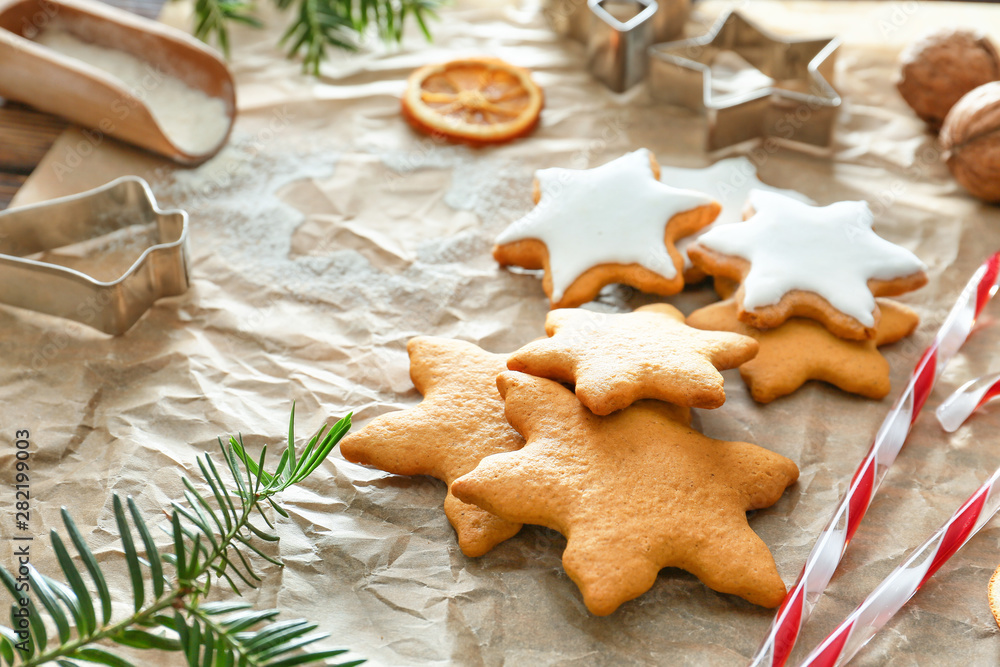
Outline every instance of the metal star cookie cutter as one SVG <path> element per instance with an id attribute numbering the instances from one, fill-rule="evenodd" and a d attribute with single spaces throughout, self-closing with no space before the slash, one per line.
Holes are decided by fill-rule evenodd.
<path id="1" fill-rule="evenodd" d="M 834 126 L 842 100 L 832 84 L 836 54 L 841 41 L 837 38 L 797 39 L 774 35 L 753 24 L 738 12 L 734 11 L 722 16 L 707 34 L 696 38 L 654 45 L 649 49 L 650 91 L 655 99 L 705 113 L 708 121 L 707 150 L 715 151 L 753 140 L 771 140 L 826 149 L 832 142 Z M 723 102 L 714 96 L 711 66 L 717 55 L 725 51 L 733 52 L 772 80 L 771 84 L 755 89 L 727 95 Z"/>
<path id="2" fill-rule="evenodd" d="M 159 298 L 181 295 L 189 286 L 188 259 L 188 215 L 183 209 L 160 210 L 146 181 L 138 177 L 126 176 L 87 192 L 0 212 L 0 303 L 73 320 L 112 335 L 124 334 Z M 146 248 L 121 276 L 111 281 L 102 281 L 75 269 L 35 259 L 29 256 L 81 243 L 137 225 L 152 225 L 159 242 Z"/>

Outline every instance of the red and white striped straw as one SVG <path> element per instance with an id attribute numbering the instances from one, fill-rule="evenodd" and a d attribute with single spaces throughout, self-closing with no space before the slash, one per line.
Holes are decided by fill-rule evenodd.
<path id="1" fill-rule="evenodd" d="M 1000 373 L 980 377 L 966 383 L 941 403 L 936 411 L 936 415 L 944 430 L 950 433 L 956 431 L 968 417 L 990 400 L 1000 395 Z"/>
<path id="2" fill-rule="evenodd" d="M 930 346 L 920 358 L 906 388 L 893 405 L 881 426 L 867 454 L 855 472 L 849 487 L 811 551 L 801 573 L 779 609 L 766 638 L 750 664 L 755 666 L 781 667 L 786 663 L 801 630 L 828 584 L 890 466 L 894 462 L 935 383 L 937 378 L 967 339 L 978 317 L 1000 285 L 1000 251 L 980 266 L 962 292 Z"/>
<path id="3" fill-rule="evenodd" d="M 1000 489 L 996 488 L 1000 475 L 998 468 L 989 479 L 926 541 L 912 552 L 906 560 L 884 579 L 862 603 L 807 657 L 801 666 L 830 667 L 846 664 L 944 564 L 982 528 L 1000 509 Z M 964 386 L 954 395 L 966 393 Z M 979 401 L 975 408 L 981 407 L 986 401 Z"/>
<path id="4" fill-rule="evenodd" d="M 912 552 L 903 564 L 898 567 L 807 657 L 801 666 L 830 667 L 846 664 L 940 568 L 953 555 L 973 537 L 1000 509 L 1000 489 L 996 488 L 1000 473 L 999 468 L 926 542 Z"/>

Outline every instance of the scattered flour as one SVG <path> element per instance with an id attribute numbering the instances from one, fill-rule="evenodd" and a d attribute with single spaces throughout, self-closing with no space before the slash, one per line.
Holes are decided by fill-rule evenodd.
<path id="1" fill-rule="evenodd" d="M 444 199 L 451 208 L 474 212 L 481 220 L 485 236 L 491 246 L 495 236 L 514 220 L 531 208 L 531 186 L 534 170 L 519 162 L 488 156 L 468 147 L 447 145 L 406 152 L 382 152 L 378 154 L 384 165 L 403 177 L 412 172 L 424 169 L 442 169 L 452 171 L 452 181 Z"/>
<path id="2" fill-rule="evenodd" d="M 184 82 L 161 71 L 152 64 L 122 51 L 107 48 L 83 41 L 62 29 L 50 29 L 42 32 L 36 39 L 38 43 L 62 54 L 82 61 L 103 71 L 120 80 L 132 95 L 143 101 L 164 133 L 176 146 L 189 153 L 197 155 L 207 153 L 224 139 L 230 124 L 224 101 L 187 86 Z"/>
<path id="3" fill-rule="evenodd" d="M 202 262 L 222 260 L 240 275 L 246 289 L 261 290 L 306 302 L 333 318 L 344 312 L 352 313 L 353 327 L 392 332 L 403 340 L 418 333 L 470 326 L 456 318 L 454 310 L 494 308 L 477 303 L 494 292 L 480 288 L 482 282 L 496 283 L 496 267 L 488 257 L 495 235 L 530 206 L 531 169 L 499 160 L 485 160 L 461 148 L 446 147 L 426 153 L 377 153 L 404 180 L 409 173 L 426 168 L 450 169 L 454 179 L 444 199 L 452 208 L 476 212 L 483 224 L 453 235 L 426 238 L 415 248 L 414 259 L 399 270 L 384 270 L 355 250 L 321 238 L 310 254 L 298 254 L 292 250 L 292 239 L 311 211 L 298 209 L 287 200 L 290 190 L 315 187 L 324 191 L 345 147 L 288 129 L 270 141 L 260 141 L 248 117 L 220 153 L 198 168 L 172 170 L 150 180 L 161 204 L 184 208 L 191 214 L 193 243 Z M 523 287 L 529 294 L 541 293 L 533 277 Z M 519 304 L 524 295 L 513 292 L 504 298 Z M 484 260 L 481 266 L 473 266 L 478 258 Z"/>
<path id="4" fill-rule="evenodd" d="M 315 309 L 352 336 L 368 332 L 365 345 L 375 350 L 387 346 L 403 356 L 407 338 L 429 332 L 475 340 L 500 351 L 522 343 L 510 323 L 527 319 L 540 326 L 548 309 L 537 275 L 500 271 L 489 254 L 496 235 L 531 208 L 532 168 L 520 160 L 477 152 L 461 146 L 426 145 L 410 150 L 344 145 L 289 126 L 272 133 L 262 126 L 266 119 L 246 114 L 224 150 L 195 169 L 171 169 L 149 179 L 161 204 L 183 208 L 191 214 L 193 247 L 197 248 L 195 270 L 200 262 L 224 262 L 238 281 L 239 288 L 269 295 L 264 299 L 292 299 Z M 476 214 L 479 223 L 452 233 L 428 233 L 412 247 L 413 253 L 402 265 L 383 267 L 355 248 L 342 245 L 335 234 L 318 236 L 307 254 L 293 249 L 293 239 L 308 218 L 321 219 L 317 229 L 333 230 L 339 223 L 326 217 L 324 199 L 343 195 L 330 184 L 341 159 L 351 162 L 351 153 L 374 156 L 391 172 L 378 188 L 406 188 L 407 179 L 426 169 L 450 172 L 450 183 L 441 194 L 447 207 Z M 634 289 L 609 286 L 594 307 L 616 312 L 636 306 Z M 424 204 L 435 196 L 425 193 Z M 395 400 L 389 393 L 382 399 Z"/>

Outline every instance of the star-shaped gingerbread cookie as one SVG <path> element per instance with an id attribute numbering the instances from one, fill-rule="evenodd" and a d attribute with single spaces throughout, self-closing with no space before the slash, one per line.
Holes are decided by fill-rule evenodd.
<path id="1" fill-rule="evenodd" d="M 710 333 L 687 326 L 680 311 L 668 304 L 652 304 L 624 314 L 608 314 L 579 309 L 559 309 L 550 312 L 546 319 L 546 332 L 550 338 L 533 341 L 512 354 L 507 361 L 508 369 L 573 384 L 578 399 L 595 414 L 606 415 L 626 407 L 640 399 L 658 399 L 686 407 L 717 408 L 725 402 L 723 378 L 718 371 L 736 367 L 753 358 L 757 351 L 757 344 L 752 338 L 728 333 Z"/>
<path id="2" fill-rule="evenodd" d="M 872 229 L 873 215 L 865 201 L 841 201 L 825 207 L 812 206 L 774 192 L 753 189 L 748 197 L 752 216 L 747 221 L 707 231 L 687 250 L 690 259 L 707 273 L 741 282 L 734 296 L 739 320 L 756 328 L 774 328 L 792 316 L 815 318 L 840 337 L 860 340 L 874 338 L 879 312 L 875 297 L 898 295 L 922 286 L 927 280 L 923 263 L 911 252 L 877 236 Z"/>
<path id="3" fill-rule="evenodd" d="M 461 549 L 467 556 L 479 556 L 519 531 L 521 524 L 505 521 L 473 505 L 465 504 L 454 497 L 450 488 L 454 480 L 475 468 L 483 456 L 520 449 L 525 442 L 504 418 L 504 405 L 496 386 L 496 375 L 505 369 L 506 355 L 492 354 L 468 342 L 430 337 L 418 337 L 408 342 L 411 380 L 424 399 L 415 407 L 377 417 L 359 431 L 344 438 L 339 446 L 346 460 L 402 475 L 429 475 L 445 482 L 450 487 L 444 503 L 445 513 L 456 532 Z"/>
<path id="4" fill-rule="evenodd" d="M 503 266 L 513 265 L 531 269 L 544 269 L 543 288 L 553 307 L 573 307 L 593 300 L 604 286 L 613 283 L 625 283 L 643 291 L 661 294 L 675 294 L 683 288 L 683 259 L 673 243 L 678 239 L 694 233 L 712 222 L 720 210 L 719 205 L 704 194 L 671 187 L 659 181 L 659 168 L 651 152 L 640 149 L 596 168 L 585 170 L 550 168 L 536 172 L 535 199 L 536 207 L 501 233 L 493 250 L 494 258 Z"/>
<path id="5" fill-rule="evenodd" d="M 863 341 L 847 340 L 836 337 L 818 322 L 802 318 L 792 318 L 777 328 L 760 331 L 737 320 L 737 305 L 731 300 L 716 303 L 693 312 L 687 320 L 690 325 L 701 329 L 733 332 L 754 337 L 761 344 L 757 357 L 740 366 L 740 372 L 756 402 L 766 403 L 793 392 L 809 380 L 818 380 L 830 383 L 847 392 L 875 399 L 883 399 L 890 391 L 890 366 L 876 347 L 895 342 L 911 334 L 920 322 L 917 314 L 905 306 L 887 299 L 878 299 L 881 316 L 875 330 L 875 338 Z"/>
<path id="6" fill-rule="evenodd" d="M 588 609 L 596 615 L 608 615 L 624 602 L 640 595 L 652 586 L 660 569 L 671 566 L 688 570 L 713 590 L 738 595 L 755 604 L 773 607 L 781 603 L 786 591 L 769 550 L 748 525 L 746 511 L 771 506 L 797 478 L 798 470 L 791 460 L 751 444 L 713 440 L 670 418 L 674 407 L 660 401 L 643 401 L 605 418 L 591 413 L 569 389 L 554 381 L 509 371 L 497 378 L 509 421 L 528 441 L 520 451 L 487 457 L 471 472 L 453 482 L 454 494 L 510 521 L 543 525 L 561 532 L 568 539 L 562 562 L 568 575 L 579 586 Z"/>
<path id="7" fill-rule="evenodd" d="M 714 197 L 721 206 L 720 212 L 712 224 L 695 234 L 681 239 L 676 245 L 684 260 L 684 278 L 686 283 L 695 283 L 704 279 L 707 275 L 692 264 L 687 254 L 688 246 L 707 230 L 743 221 L 743 215 L 749 193 L 753 189 L 771 190 L 808 203 L 814 203 L 809 198 L 794 190 L 775 188 L 761 181 L 757 175 L 757 166 L 746 157 L 735 157 L 721 160 L 706 168 L 694 169 L 661 165 L 661 180 L 674 186 L 702 192 Z"/>

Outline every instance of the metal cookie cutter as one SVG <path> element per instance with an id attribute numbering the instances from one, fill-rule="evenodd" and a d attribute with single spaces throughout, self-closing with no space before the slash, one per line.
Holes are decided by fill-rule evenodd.
<path id="1" fill-rule="evenodd" d="M 147 183 L 141 178 L 129 176 L 117 179 L 103 186 L 80 194 L 0 212 L 0 303 L 74 320 L 114 336 L 125 333 L 159 298 L 183 294 L 189 286 L 188 261 L 188 216 L 183 210 L 159 210 Z M 34 259 L 28 256 L 80 243 L 137 225 L 152 225 L 159 241 L 145 250 L 120 277 L 109 282 L 98 280 L 78 270 Z"/>
<path id="2" fill-rule="evenodd" d="M 588 11 L 588 0 L 544 0 L 543 13 L 551 27 L 559 34 L 586 43 L 588 39 L 595 13 Z M 654 42 L 661 42 L 673 39 L 682 34 L 691 9 L 691 0 L 657 0 L 658 8 L 652 19 L 654 37 Z M 616 13 L 613 4 L 636 4 L 635 0 L 607 0 L 605 9 L 611 9 L 611 13 Z"/>
<path id="3" fill-rule="evenodd" d="M 547 0 L 544 12 L 550 24 L 557 33 L 576 39 L 586 46 L 588 67 L 592 74 L 615 92 L 623 92 L 645 78 L 648 65 L 647 48 L 656 42 L 674 38 L 682 32 L 690 10 L 690 0 Z"/>
<path id="4" fill-rule="evenodd" d="M 657 0 L 634 0 L 629 3 L 620 3 L 630 10 L 639 9 L 638 13 L 623 21 L 610 11 L 605 0 L 588 0 L 588 5 L 596 20 L 592 21 L 586 44 L 588 68 L 595 77 L 615 92 L 623 92 L 645 78 L 648 62 L 647 50 L 653 41 L 653 28 L 652 19 L 658 9 Z"/>
<path id="5" fill-rule="evenodd" d="M 832 143 L 833 129 L 842 99 L 831 84 L 839 38 L 829 38 L 798 40 L 769 34 L 735 11 L 722 16 L 706 35 L 692 39 L 655 45 L 650 48 L 650 90 L 655 99 L 706 113 L 708 121 L 707 150 L 714 151 L 755 139 L 787 141 L 826 149 Z M 771 80 L 755 88 L 722 95 L 713 84 L 712 66 L 722 52 L 732 52 Z"/>

